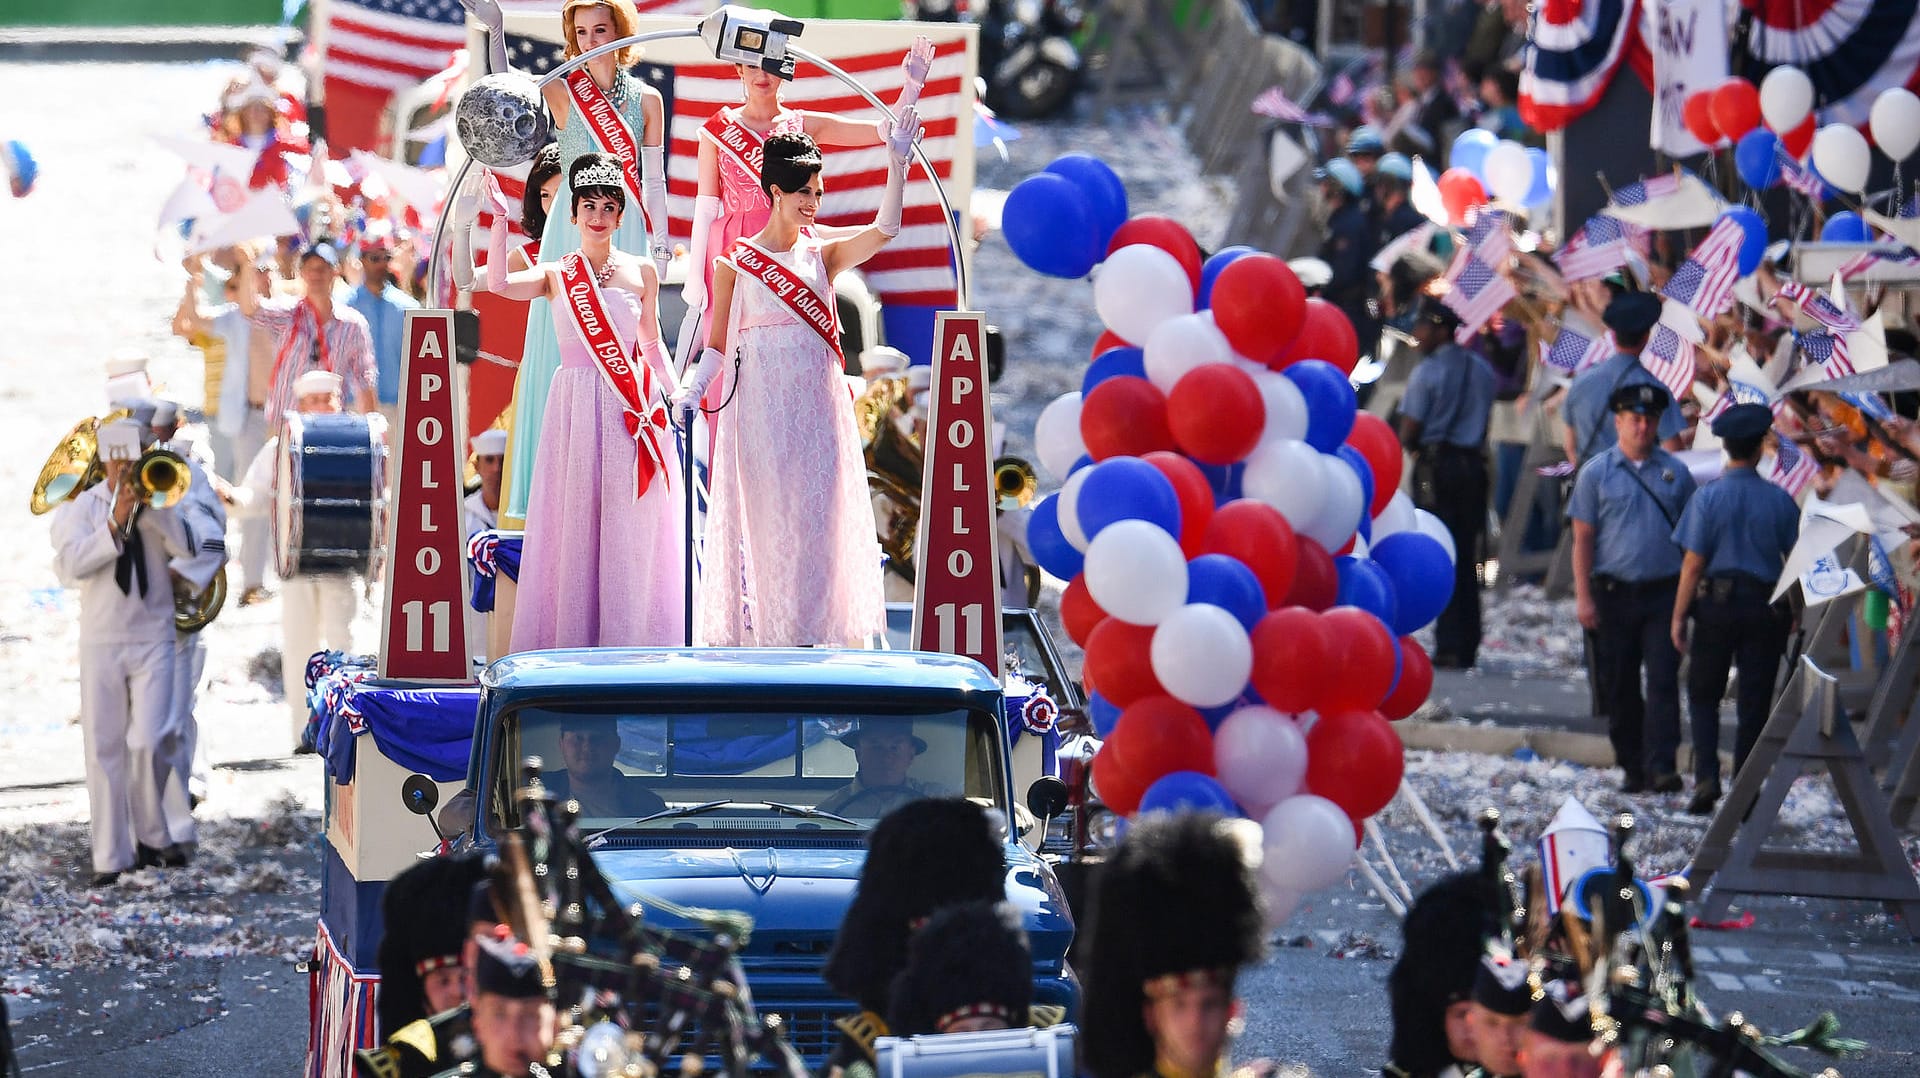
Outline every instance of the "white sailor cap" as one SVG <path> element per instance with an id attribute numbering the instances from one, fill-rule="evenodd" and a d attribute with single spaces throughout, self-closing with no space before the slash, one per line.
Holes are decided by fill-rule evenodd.
<path id="1" fill-rule="evenodd" d="M 862 374 L 869 379 L 892 375 L 905 374 L 909 367 L 911 359 L 898 348 L 882 345 L 866 349 L 859 356 Z"/>
<path id="2" fill-rule="evenodd" d="M 925 391 L 930 388 L 932 372 L 930 365 L 923 364 L 910 366 L 906 372 L 909 389 L 915 392 Z"/>
<path id="3" fill-rule="evenodd" d="M 474 455 L 479 457 L 494 456 L 504 456 L 508 440 L 508 433 L 505 429 L 495 428 L 484 431 L 470 439 L 470 446 Z"/>
<path id="4" fill-rule="evenodd" d="M 155 427 L 172 425 L 178 422 L 180 417 L 178 403 L 172 400 L 161 398 L 153 401 L 153 412 L 150 424 Z"/>
<path id="5" fill-rule="evenodd" d="M 344 383 L 340 375 L 325 370 L 312 370 L 301 375 L 295 380 L 293 388 L 295 397 L 338 393 L 342 391 Z"/>
<path id="6" fill-rule="evenodd" d="M 130 349 L 125 349 L 116 352 L 106 363 L 106 376 L 111 379 L 133 374 L 143 374 L 147 373 L 150 360 L 148 356 L 142 352 Z"/>

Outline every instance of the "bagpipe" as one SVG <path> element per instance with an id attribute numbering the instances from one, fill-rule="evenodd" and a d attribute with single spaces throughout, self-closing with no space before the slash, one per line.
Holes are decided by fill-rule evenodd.
<path id="1" fill-rule="evenodd" d="M 492 891 L 501 922 L 532 949 L 559 1010 L 562 1026 L 548 1059 L 549 1072 L 593 1078 L 666 1075 L 670 1064 L 685 1078 L 703 1073 L 715 1058 L 730 1078 L 745 1078 L 755 1057 L 784 1078 L 806 1078 L 805 1063 L 786 1040 L 778 1016 L 757 1016 L 738 955 L 753 927 L 744 914 L 687 908 L 649 899 L 654 908 L 706 928 L 705 934 L 663 929 L 645 922 L 643 903 L 622 904 L 593 861 L 577 825 L 578 803 L 557 803 L 540 782 L 540 759 L 532 756 L 525 761 L 514 797 L 520 823 L 502 838 Z"/>

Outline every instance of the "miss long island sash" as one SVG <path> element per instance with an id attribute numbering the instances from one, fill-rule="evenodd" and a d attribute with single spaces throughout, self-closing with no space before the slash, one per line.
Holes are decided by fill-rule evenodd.
<path id="1" fill-rule="evenodd" d="M 801 321 L 818 333 L 845 370 L 845 360 L 840 341 L 836 307 L 831 297 L 822 299 L 804 280 L 781 263 L 769 252 L 745 238 L 736 240 L 726 259 L 739 274 L 757 281 L 769 290 Z"/>
<path id="2" fill-rule="evenodd" d="M 653 235 L 653 227 L 642 197 L 639 141 L 625 118 L 583 68 L 571 72 L 564 80 L 569 94 L 586 122 L 588 131 L 597 147 L 615 158 L 619 164 L 630 204 L 640 208 L 644 227 L 649 235 Z"/>
<path id="3" fill-rule="evenodd" d="M 576 251 L 561 260 L 561 279 L 568 322 L 621 402 L 627 431 L 636 441 L 636 498 L 644 495 L 657 472 L 670 487 L 672 472 L 661 442 L 667 423 L 666 409 L 656 396 L 651 369 L 636 355 L 630 355 L 613 327 L 604 297 L 586 258 Z"/>

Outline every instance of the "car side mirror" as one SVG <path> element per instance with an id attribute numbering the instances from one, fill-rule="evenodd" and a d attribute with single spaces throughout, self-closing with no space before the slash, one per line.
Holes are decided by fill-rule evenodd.
<path id="1" fill-rule="evenodd" d="M 1064 813 L 1069 803 L 1069 790 L 1066 784 L 1057 777 L 1042 776 L 1033 782 L 1026 792 L 1025 803 L 1030 812 L 1043 819 L 1056 818 Z"/>
<path id="2" fill-rule="evenodd" d="M 410 812 L 425 817 L 433 829 L 437 839 L 444 845 L 446 839 L 432 813 L 439 800 L 438 786 L 427 776 L 419 773 L 413 773 L 402 783 L 401 792 L 403 804 Z"/>

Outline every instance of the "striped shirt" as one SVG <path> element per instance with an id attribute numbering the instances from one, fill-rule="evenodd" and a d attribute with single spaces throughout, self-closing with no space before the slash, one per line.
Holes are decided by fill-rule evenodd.
<path id="1" fill-rule="evenodd" d="M 351 411 L 361 392 L 375 393 L 378 379 L 369 327 L 364 317 L 343 303 L 333 303 L 333 319 L 326 325 L 323 338 L 317 334 L 315 321 L 301 297 L 262 300 L 252 318 L 254 324 L 272 333 L 275 359 L 271 390 L 266 405 L 266 420 L 270 427 L 286 412 L 295 411 L 294 383 L 302 374 L 315 369 L 330 370 L 343 378 L 342 400 Z"/>

